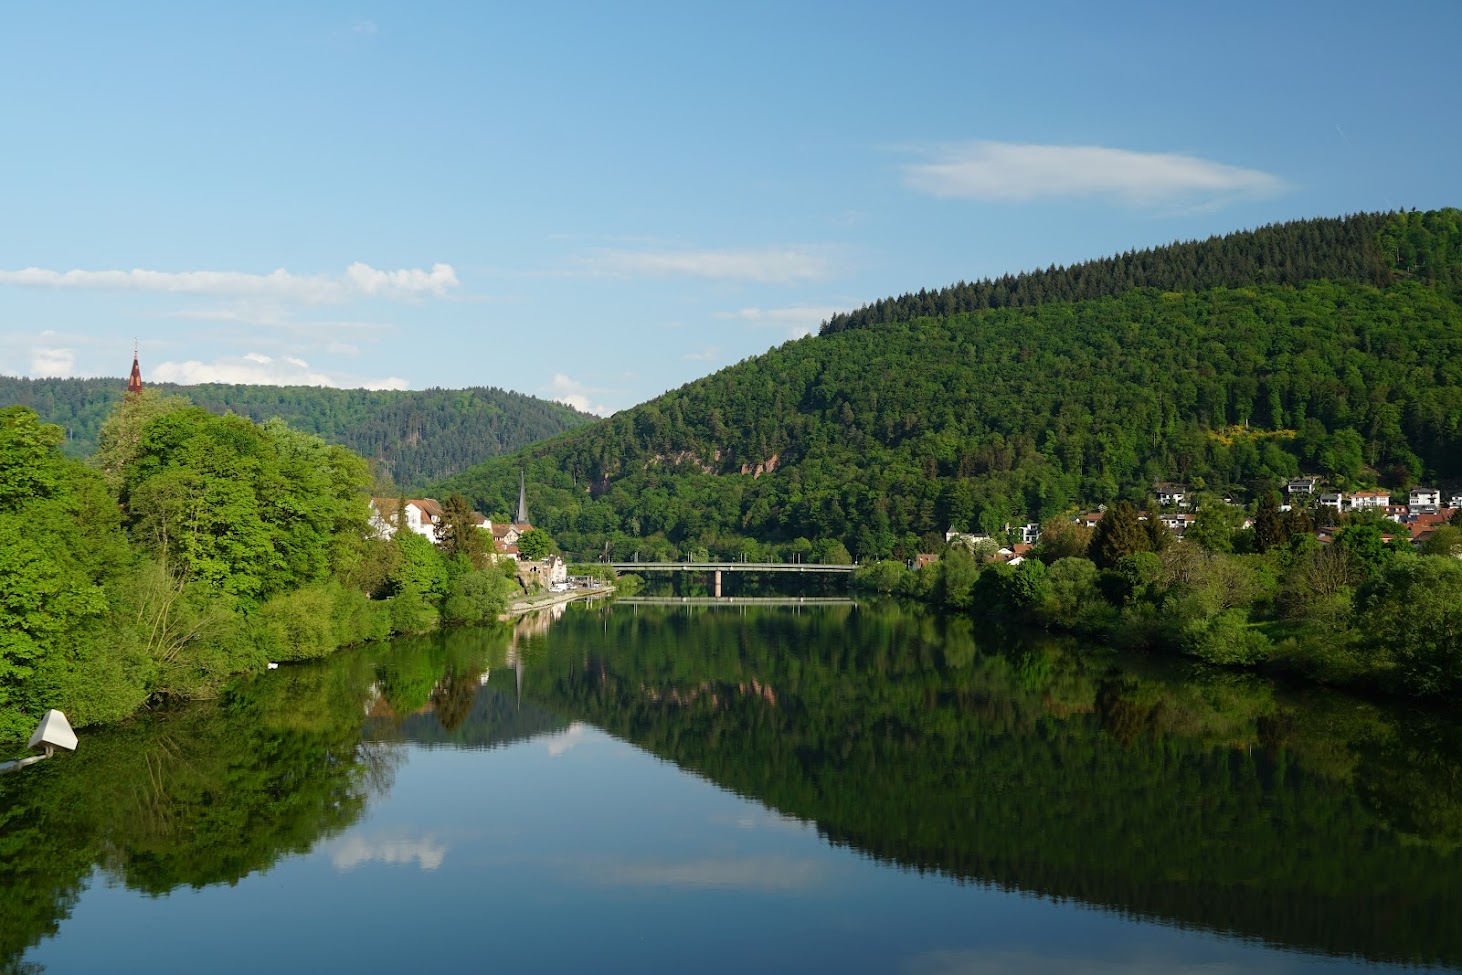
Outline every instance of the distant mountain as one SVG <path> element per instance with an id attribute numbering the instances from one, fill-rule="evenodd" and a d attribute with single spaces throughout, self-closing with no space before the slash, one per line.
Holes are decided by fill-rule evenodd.
<path id="1" fill-rule="evenodd" d="M 404 488 L 419 488 L 487 459 L 589 422 L 593 418 L 558 403 L 490 387 L 450 390 L 376 391 L 352 389 L 205 384 L 193 386 L 147 384 L 164 392 L 184 395 L 198 405 L 215 412 L 233 411 L 258 422 L 279 416 L 296 429 L 313 433 L 376 461 Z M 28 379 L 0 376 L 0 405 L 20 404 L 34 409 L 45 422 L 58 424 L 67 431 L 66 452 L 74 456 L 88 456 L 95 448 L 99 427 L 123 395 L 125 379 Z"/>
<path id="2" fill-rule="evenodd" d="M 1462 483 L 1462 211 L 1446 210 L 1298 224 L 1175 249 L 1193 267 L 1244 254 L 1249 268 L 1294 264 L 1277 240 L 1317 240 L 1302 262 L 1317 274 L 1334 267 L 1342 280 L 1233 283 L 1194 292 L 1154 287 L 1142 276 L 1111 281 L 1101 296 L 835 328 L 728 368 L 608 419 L 458 474 L 436 490 L 460 490 L 483 510 L 511 510 L 521 465 L 528 472 L 530 515 L 569 551 L 674 554 L 696 546 L 726 552 L 807 540 L 838 540 L 857 557 L 913 554 L 949 527 L 990 530 L 1124 497 L 1141 501 L 1158 480 L 1185 480 L 1214 490 L 1267 488 L 1303 470 L 1345 484 Z M 1160 248 L 1150 253 L 1155 268 L 1173 255 Z"/>

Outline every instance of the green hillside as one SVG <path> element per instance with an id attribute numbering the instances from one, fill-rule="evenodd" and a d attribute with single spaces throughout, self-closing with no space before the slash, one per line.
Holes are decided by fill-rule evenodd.
<path id="1" fill-rule="evenodd" d="M 591 418 L 564 405 L 488 386 L 456 390 L 381 391 L 350 389 L 205 384 L 193 386 L 147 384 L 164 392 L 180 394 L 214 413 L 231 411 L 259 422 L 279 416 L 296 430 L 312 433 L 378 462 L 402 487 L 420 487 L 492 457 L 588 422 Z M 68 432 L 64 450 L 72 456 L 87 456 L 94 451 L 99 426 L 121 398 L 125 379 L 28 379 L 0 376 L 0 405 L 25 405 L 38 413 L 42 421 L 59 425 Z"/>
<path id="2" fill-rule="evenodd" d="M 659 550 L 665 555 L 696 546 L 723 552 L 837 539 L 859 558 L 912 554 L 948 527 L 993 529 L 1119 498 L 1142 499 L 1156 480 L 1185 480 L 1212 490 L 1255 491 L 1301 472 L 1322 474 L 1340 484 L 1462 482 L 1462 312 L 1457 289 L 1462 211 L 1325 221 L 1324 226 L 1368 230 L 1366 253 L 1385 257 L 1379 284 L 1344 279 L 1175 291 L 1123 279 L 1105 296 L 840 328 L 775 349 L 603 421 L 457 475 L 437 489 L 461 491 L 485 511 L 511 511 L 520 466 L 527 470 L 533 519 L 573 552 Z M 1354 266 L 1355 234 L 1335 233 L 1333 266 Z M 1183 249 L 1199 263 L 1236 248 L 1224 242 Z M 1268 267 L 1270 239 L 1258 233 L 1245 236 Z"/>

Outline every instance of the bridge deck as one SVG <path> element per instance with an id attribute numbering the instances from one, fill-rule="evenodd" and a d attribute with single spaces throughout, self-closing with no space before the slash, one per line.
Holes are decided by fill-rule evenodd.
<path id="1" fill-rule="evenodd" d="M 811 563 L 757 563 L 735 562 L 634 562 L 608 562 L 613 569 L 622 572 L 666 571 L 701 572 L 811 572 L 850 573 L 856 569 L 857 565 L 838 565 Z"/>

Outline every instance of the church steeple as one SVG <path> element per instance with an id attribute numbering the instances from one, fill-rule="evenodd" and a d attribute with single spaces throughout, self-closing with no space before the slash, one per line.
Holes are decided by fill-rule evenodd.
<path id="1" fill-rule="evenodd" d="M 127 387 L 127 395 L 139 395 L 142 391 L 142 382 L 137 349 L 134 343 L 134 359 Z"/>
<path id="2" fill-rule="evenodd" d="M 524 473 L 520 470 L 520 493 L 517 512 L 515 519 L 515 524 L 525 525 L 529 523 L 526 501 L 526 485 Z"/>

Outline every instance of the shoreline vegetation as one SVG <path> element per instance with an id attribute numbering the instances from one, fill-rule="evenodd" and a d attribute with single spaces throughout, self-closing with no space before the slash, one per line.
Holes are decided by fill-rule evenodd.
<path id="1" fill-rule="evenodd" d="M 260 424 L 234 414 L 215 415 L 178 397 L 146 390 L 123 401 L 101 427 L 97 452 L 85 463 L 63 454 L 64 432 L 21 405 L 0 409 L 0 742 L 20 743 L 41 713 L 60 708 L 76 727 L 116 722 L 159 702 L 214 698 L 230 678 L 280 662 L 326 656 L 339 648 L 450 627 L 496 622 L 518 590 L 513 561 L 494 561 L 464 502 L 445 509 L 468 514 L 439 526 L 437 543 L 407 529 L 384 539 L 371 525 L 368 463 L 349 450 L 273 420 Z"/>
<path id="2" fill-rule="evenodd" d="M 1382 526 L 1396 527 L 1374 515 L 1349 515 L 1323 544 L 1300 509 L 1279 515 L 1276 498 L 1267 494 L 1258 504 L 1252 528 L 1235 526 L 1242 510 L 1212 498 L 1202 503 L 1190 537 L 1178 540 L 1155 518 L 1141 521 L 1134 506 L 1120 501 L 1092 528 L 1057 518 L 1042 526 L 1041 542 L 1016 565 L 992 559 L 989 545 L 950 543 L 936 560 L 916 570 L 891 559 L 860 566 L 850 581 L 856 589 L 907 596 L 954 611 L 1069 633 L 1124 649 L 1175 654 L 1218 666 L 1280 673 L 1319 685 L 1332 685 L 1452 704 L 1462 689 L 1462 512 L 1436 531 L 1422 551 L 1413 550 L 1407 531 L 1387 542 Z"/>

